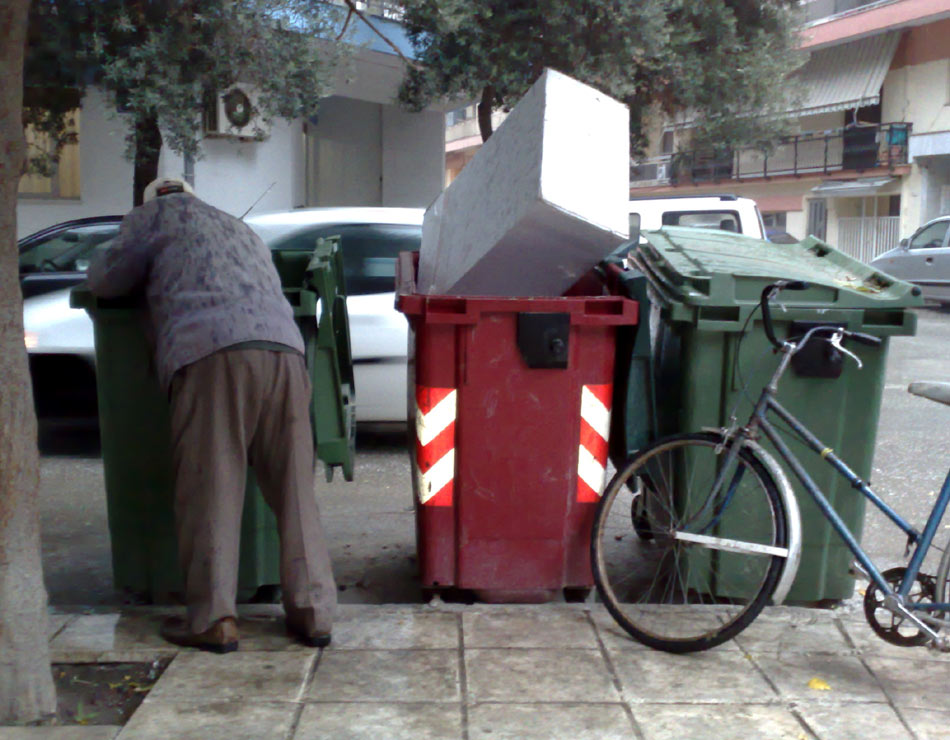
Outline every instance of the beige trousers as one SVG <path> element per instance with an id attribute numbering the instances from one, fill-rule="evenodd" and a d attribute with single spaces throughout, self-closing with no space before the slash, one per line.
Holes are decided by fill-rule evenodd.
<path id="1" fill-rule="evenodd" d="M 299 627 L 307 631 L 330 631 L 337 595 L 315 495 L 313 444 L 309 411 L 311 388 L 303 357 L 295 353 L 253 349 L 221 350 L 179 370 L 173 378 L 170 394 L 175 482 L 175 511 L 180 561 L 185 577 L 189 629 L 201 633 L 222 617 L 235 616 L 241 520 L 248 463 L 255 470 L 264 498 L 276 516 L 280 541 L 280 575 L 285 613 Z"/>

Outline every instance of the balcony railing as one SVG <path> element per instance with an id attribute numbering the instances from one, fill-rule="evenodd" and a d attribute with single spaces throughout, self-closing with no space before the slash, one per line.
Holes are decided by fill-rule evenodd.
<path id="1" fill-rule="evenodd" d="M 886 124 L 857 126 L 816 133 L 804 133 L 785 139 L 770 151 L 752 147 L 717 152 L 706 150 L 685 151 L 666 157 L 640 161 L 631 168 L 631 183 L 635 185 L 664 184 L 678 185 L 761 178 L 784 175 L 830 174 L 835 172 L 890 168 L 908 163 L 908 143 L 911 127 L 910 123 L 890 123 Z"/>

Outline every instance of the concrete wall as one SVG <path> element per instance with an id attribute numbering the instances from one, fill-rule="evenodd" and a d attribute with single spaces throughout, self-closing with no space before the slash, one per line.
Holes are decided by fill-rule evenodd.
<path id="1" fill-rule="evenodd" d="M 410 113 L 392 105 L 382 106 L 382 205 L 394 207 L 427 207 L 442 190 L 445 165 L 445 118 L 443 113 L 437 111 L 417 113 Z"/>
<path id="2" fill-rule="evenodd" d="M 310 142 L 312 182 L 308 206 L 426 206 L 441 192 L 444 168 L 444 115 L 440 112 L 409 113 L 391 105 L 383 105 L 334 95 L 321 103 L 317 125 L 308 127 Z"/>
<path id="3" fill-rule="evenodd" d="M 131 163 L 124 158 L 126 127 L 124 121 L 108 109 L 100 92 L 90 89 L 83 100 L 80 121 L 80 187 L 79 199 L 21 198 L 17 206 L 17 234 L 18 238 L 59 222 L 88 216 L 125 214 L 132 206 L 133 169 Z"/>

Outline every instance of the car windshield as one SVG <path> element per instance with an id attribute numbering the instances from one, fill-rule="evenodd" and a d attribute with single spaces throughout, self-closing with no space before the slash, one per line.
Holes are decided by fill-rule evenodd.
<path id="1" fill-rule="evenodd" d="M 674 226 L 717 229 L 739 233 L 739 214 L 734 211 L 668 211 L 662 214 L 662 226 Z"/>
<path id="2" fill-rule="evenodd" d="M 950 227 L 950 220 L 933 222 L 926 226 L 914 236 L 909 245 L 910 249 L 933 248 L 937 248 L 942 247 L 946 237 L 947 232 Z"/>
<path id="3" fill-rule="evenodd" d="M 83 225 L 59 231 L 29 246 L 20 253 L 19 268 L 21 273 L 46 272 L 85 272 L 95 255 L 108 248 L 117 234 L 119 227 L 117 223 Z"/>
<path id="4" fill-rule="evenodd" d="M 419 250 L 421 238 L 421 226 L 393 224 L 351 224 L 333 225 L 321 224 L 268 242 L 271 249 L 290 250 L 312 250 L 317 239 L 333 236 L 341 236 L 346 290 L 349 295 L 361 295 L 390 292 L 394 290 L 396 260 L 400 252 Z"/>

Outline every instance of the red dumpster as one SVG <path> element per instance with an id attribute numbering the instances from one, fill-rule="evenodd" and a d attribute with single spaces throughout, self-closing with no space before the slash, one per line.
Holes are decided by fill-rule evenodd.
<path id="1" fill-rule="evenodd" d="M 546 601 L 563 589 L 582 591 L 593 586 L 589 557 L 589 530 L 604 482 L 614 366 L 616 326 L 637 323 L 638 303 L 618 296 L 539 298 L 476 297 L 418 294 L 414 288 L 418 254 L 401 253 L 397 268 L 396 307 L 407 316 L 410 326 L 409 381 L 418 560 L 423 588 L 455 587 L 472 590 L 485 601 Z"/>

